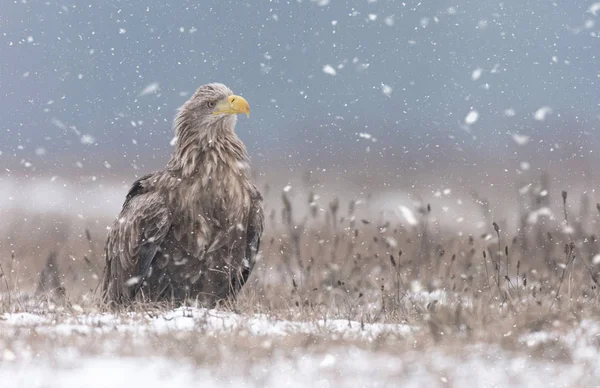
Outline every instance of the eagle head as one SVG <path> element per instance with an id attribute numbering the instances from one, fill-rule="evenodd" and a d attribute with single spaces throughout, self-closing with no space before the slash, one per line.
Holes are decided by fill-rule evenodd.
<path id="1" fill-rule="evenodd" d="M 201 123 L 205 125 L 210 125 L 217 121 L 229 119 L 235 121 L 235 115 L 243 113 L 250 116 L 250 108 L 248 103 L 243 97 L 236 95 L 225 85 L 218 83 L 210 83 L 199 87 L 193 95 L 179 110 L 179 114 L 185 116 L 189 119 L 193 119 L 197 123 Z"/>
<path id="2" fill-rule="evenodd" d="M 176 138 L 176 149 L 174 154 L 177 158 L 188 159 L 188 154 L 194 155 L 189 146 L 198 146 L 202 149 L 215 148 L 222 148 L 218 145 L 238 143 L 242 144 L 238 149 L 242 149 L 243 145 L 236 135 L 234 131 L 237 120 L 236 114 L 245 113 L 248 117 L 250 113 L 249 103 L 242 97 L 235 94 L 225 85 L 218 83 L 210 83 L 199 87 L 196 91 L 179 109 L 174 121 L 174 127 Z M 182 163 L 173 162 L 174 166 Z"/>

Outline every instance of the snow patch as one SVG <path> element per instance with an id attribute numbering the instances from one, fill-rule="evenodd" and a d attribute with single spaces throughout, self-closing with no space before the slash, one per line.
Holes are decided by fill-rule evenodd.
<path id="1" fill-rule="evenodd" d="M 56 333 L 62 335 L 119 332 L 130 333 L 153 333 L 158 334 L 179 331 L 201 330 L 208 333 L 219 334 L 243 331 L 255 336 L 286 336 L 292 334 L 308 334 L 315 335 L 336 334 L 339 338 L 352 339 L 373 339 L 383 334 L 410 335 L 418 329 L 406 324 L 367 323 L 343 319 L 322 319 L 309 322 L 281 320 L 262 314 L 256 314 L 247 316 L 224 311 L 183 307 L 152 317 L 143 314 L 133 313 L 123 316 L 108 314 L 98 314 L 76 315 L 69 317 L 58 323 L 53 319 L 29 313 L 6 313 L 0 317 L 0 328 L 15 327 L 35 327 L 38 333 Z M 417 295 L 419 301 L 427 296 Z"/>

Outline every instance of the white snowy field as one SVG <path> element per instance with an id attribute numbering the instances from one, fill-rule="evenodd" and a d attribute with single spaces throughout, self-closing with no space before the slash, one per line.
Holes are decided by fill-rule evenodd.
<path id="1" fill-rule="evenodd" d="M 84 313 L 78 305 L 68 310 L 20 312 L 0 314 L 0 377 L 1 387 L 148 387 L 335 387 L 449 386 L 460 387 L 546 386 L 557 387 L 594 385 L 600 377 L 600 325 L 586 319 L 568 327 L 558 324 L 548 330 L 499 333 L 497 342 L 474 341 L 464 334 L 432 341 L 429 327 L 402 323 L 368 323 L 343 319 L 286 320 L 262 314 L 239 314 L 225 311 L 185 308 L 114 314 L 95 312 Z"/>

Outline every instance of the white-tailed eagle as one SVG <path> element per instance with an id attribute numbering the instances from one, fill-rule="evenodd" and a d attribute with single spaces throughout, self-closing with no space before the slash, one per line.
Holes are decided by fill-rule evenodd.
<path id="1" fill-rule="evenodd" d="M 214 83 L 201 86 L 179 110 L 174 122 L 177 139 L 175 149 L 165 169 L 146 175 L 135 181 L 126 197 L 122 210 L 110 230 L 105 248 L 106 267 L 102 284 L 104 301 L 121 304 L 133 300 L 182 302 L 187 299 L 206 305 L 214 305 L 217 301 L 234 297 L 247 280 L 254 265 L 263 228 L 263 217 L 262 197 L 251 179 L 249 160 L 245 147 L 234 131 L 237 119 L 236 114 L 244 113 L 249 115 L 250 109 L 246 99 L 235 95 L 223 84 Z"/>

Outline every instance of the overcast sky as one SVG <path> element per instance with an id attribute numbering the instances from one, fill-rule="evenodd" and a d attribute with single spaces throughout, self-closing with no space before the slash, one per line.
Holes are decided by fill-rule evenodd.
<path id="1" fill-rule="evenodd" d="M 509 157 L 516 170 L 524 162 L 545 164 L 558 149 L 560 157 L 591 158 L 600 145 L 598 130 L 600 111 L 600 6 L 590 1 L 387 1 L 292 0 L 284 1 L 109 1 L 96 2 L 30 1 L 4 2 L 0 16 L 0 162 L 22 172 L 50 173 L 54 170 L 96 171 L 108 168 L 118 171 L 148 170 L 163 166 L 170 152 L 171 122 L 176 110 L 201 83 L 221 81 L 251 102 L 252 118 L 239 117 L 238 132 L 247 145 L 255 164 L 304 168 L 325 161 L 361 164 L 364 159 L 405 168 L 441 168 L 448 163 L 469 165 L 464 155 L 474 155 L 484 161 L 492 155 Z"/>

